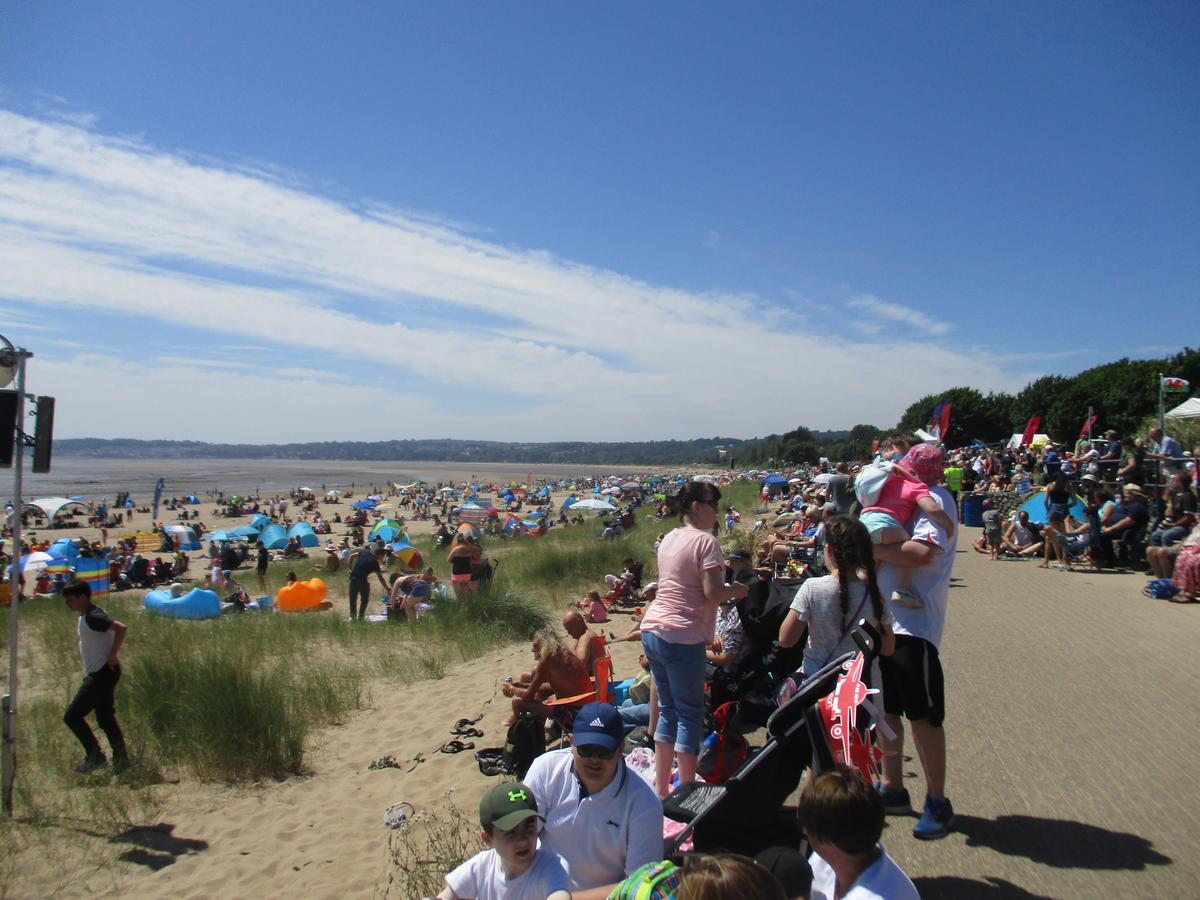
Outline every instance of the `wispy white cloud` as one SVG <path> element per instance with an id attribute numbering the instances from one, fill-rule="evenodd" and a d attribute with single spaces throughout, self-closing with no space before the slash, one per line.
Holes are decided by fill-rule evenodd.
<path id="1" fill-rule="evenodd" d="M 270 166 L 230 165 L 161 152 L 138 141 L 0 111 L 0 298 L 142 323 L 138 350 L 184 390 L 207 390 L 206 378 L 257 378 L 272 398 L 269 411 L 253 403 L 231 407 L 226 425 L 244 440 L 270 440 L 298 414 L 300 430 L 342 428 L 356 439 L 438 434 L 508 439 L 685 437 L 700 434 L 758 435 L 802 423 L 833 427 L 868 421 L 889 424 L 914 397 L 955 384 L 1012 387 L 998 360 L 935 343 L 951 326 L 911 309 L 866 295 L 851 301 L 863 333 L 853 338 L 842 328 L 810 327 L 805 306 L 776 306 L 748 294 L 687 292 L 559 258 L 547 250 L 512 248 L 480 237 L 479 229 L 366 203 L 358 207 L 330 199 Z M 59 356 L 59 371 L 87 369 L 98 391 L 135 377 L 109 360 Z M 311 405 L 345 395 L 402 415 L 369 414 L 354 426 L 340 409 L 327 420 Z M 174 340 L 155 338 L 169 328 L 203 332 L 208 361 L 193 363 Z M 777 384 L 781 365 L 803 384 L 803 404 L 781 391 L 776 403 L 761 403 L 761 385 Z M 66 398 L 60 400 L 60 434 L 87 434 L 90 420 Z M 273 373 L 230 366 L 229 353 L 269 354 Z M 896 364 L 920 353 L 920 365 Z M 885 324 L 912 326 L 901 334 Z"/>
<path id="2" fill-rule="evenodd" d="M 892 323 L 907 325 L 929 335 L 944 335 L 952 329 L 950 324 L 935 319 L 918 310 L 900 304 L 884 301 L 873 295 L 865 295 L 851 299 L 847 305 L 851 308 L 861 310 L 869 316 Z"/>

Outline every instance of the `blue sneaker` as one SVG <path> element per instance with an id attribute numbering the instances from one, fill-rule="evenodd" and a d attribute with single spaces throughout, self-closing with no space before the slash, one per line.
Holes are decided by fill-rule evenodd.
<path id="1" fill-rule="evenodd" d="M 875 787 L 883 803 L 885 813 L 891 815 L 902 815 L 910 813 L 912 810 L 909 792 L 903 788 L 892 788 L 884 786 L 881 782 L 876 782 Z"/>
<path id="2" fill-rule="evenodd" d="M 923 812 L 913 829 L 914 837 L 924 840 L 933 840 L 945 837 L 955 824 L 955 819 L 952 805 L 948 799 L 944 798 L 938 799 L 927 795 Z"/>

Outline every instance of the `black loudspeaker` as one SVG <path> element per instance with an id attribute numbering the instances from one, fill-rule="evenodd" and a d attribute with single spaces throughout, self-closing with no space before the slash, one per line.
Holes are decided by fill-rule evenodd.
<path id="1" fill-rule="evenodd" d="M 0 390 L 0 467 L 7 468 L 11 467 L 13 463 L 16 434 L 17 392 L 12 390 Z"/>
<path id="2" fill-rule="evenodd" d="M 49 473 L 50 469 L 55 398 L 47 396 L 42 396 L 37 398 L 32 469 L 32 473 Z"/>

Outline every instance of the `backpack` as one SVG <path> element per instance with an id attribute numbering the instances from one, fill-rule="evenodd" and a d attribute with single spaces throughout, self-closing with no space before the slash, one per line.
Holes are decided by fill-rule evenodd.
<path id="1" fill-rule="evenodd" d="M 665 860 L 645 864 L 615 886 L 609 896 L 611 900 L 659 900 L 675 897 L 682 882 L 682 869 L 672 862 Z"/>
<path id="2" fill-rule="evenodd" d="M 704 740 L 697 766 L 698 774 L 708 783 L 721 783 L 734 774 L 748 756 L 748 744 L 742 733 L 740 704 L 736 701 L 730 701 L 720 705 L 714 712 L 715 728 Z"/>
<path id="3" fill-rule="evenodd" d="M 534 760 L 546 751 L 544 729 L 541 719 L 530 715 L 521 714 L 509 728 L 503 750 L 503 764 L 508 771 L 519 778 L 523 778 Z"/>

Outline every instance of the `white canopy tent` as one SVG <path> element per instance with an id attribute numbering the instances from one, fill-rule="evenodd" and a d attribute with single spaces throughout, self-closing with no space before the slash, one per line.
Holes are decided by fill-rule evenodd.
<path id="1" fill-rule="evenodd" d="M 85 511 L 90 510 L 90 505 L 84 501 L 61 497 L 33 499 L 25 504 L 25 508 L 35 507 L 52 523 L 61 512 L 71 506 L 76 506 Z"/>
<path id="2" fill-rule="evenodd" d="M 1177 419 L 1194 418 L 1200 418 L 1200 397 L 1193 397 L 1171 410 L 1165 413 L 1165 418 Z"/>

